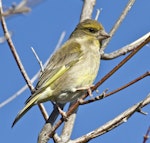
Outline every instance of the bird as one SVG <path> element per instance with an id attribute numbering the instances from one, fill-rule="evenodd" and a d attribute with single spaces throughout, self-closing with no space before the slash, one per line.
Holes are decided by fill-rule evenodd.
<path id="1" fill-rule="evenodd" d="M 96 77 L 98 73 L 100 65 L 100 60 L 101 56 L 100 51 L 103 41 L 111 36 L 107 33 L 101 23 L 95 20 L 90 19 L 86 19 L 78 24 L 74 30 L 71 34 L 68 40 L 58 49 L 54 53 L 50 59 L 48 63 L 44 69 L 39 78 L 35 88 L 35 92 L 27 99 L 25 103 L 25 107 L 18 113 L 12 125 L 12 128 L 24 114 L 35 105 L 41 103 L 48 101 L 51 101 L 57 104 L 62 104 L 76 100 L 79 98 L 91 88 Z"/>

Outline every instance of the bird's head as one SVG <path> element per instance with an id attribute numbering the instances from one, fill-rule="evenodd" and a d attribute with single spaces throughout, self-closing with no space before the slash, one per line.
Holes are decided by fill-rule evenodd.
<path id="1" fill-rule="evenodd" d="M 77 36 L 79 37 L 86 36 L 98 39 L 100 42 L 105 39 L 109 38 L 110 37 L 105 31 L 102 25 L 103 24 L 101 24 L 95 20 L 87 19 L 85 20 L 77 25 L 77 26 L 74 31 L 71 35 L 71 37 L 77 37 Z"/>

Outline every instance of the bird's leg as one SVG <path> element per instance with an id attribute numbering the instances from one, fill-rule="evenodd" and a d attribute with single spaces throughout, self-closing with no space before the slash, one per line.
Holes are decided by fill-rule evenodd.
<path id="1" fill-rule="evenodd" d="M 56 103 L 57 108 L 62 117 L 63 117 L 64 121 L 67 121 L 67 117 L 66 112 L 64 112 L 60 106 Z"/>
<path id="2" fill-rule="evenodd" d="M 76 91 L 88 90 L 87 91 L 88 93 L 92 98 L 93 94 L 92 96 L 92 92 L 91 88 L 95 85 L 90 85 L 92 86 L 88 86 L 77 88 L 76 87 Z"/>
<path id="3" fill-rule="evenodd" d="M 89 87 L 87 87 L 77 88 L 77 91 L 83 90 L 87 90 L 88 93 L 91 98 L 93 97 L 92 90 L 90 89 L 94 86 L 93 85 Z M 84 103 L 84 100 L 81 98 L 79 98 L 78 101 L 80 104 Z"/>

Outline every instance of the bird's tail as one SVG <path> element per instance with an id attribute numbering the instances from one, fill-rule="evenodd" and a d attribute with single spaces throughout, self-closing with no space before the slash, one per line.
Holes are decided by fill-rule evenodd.
<path id="1" fill-rule="evenodd" d="M 27 103 L 23 109 L 18 113 L 12 125 L 12 127 L 16 124 L 21 117 L 33 106 L 39 97 L 40 96 L 40 92 L 39 94 L 33 96 L 35 97 L 31 98 L 31 100 L 27 102 Z"/>

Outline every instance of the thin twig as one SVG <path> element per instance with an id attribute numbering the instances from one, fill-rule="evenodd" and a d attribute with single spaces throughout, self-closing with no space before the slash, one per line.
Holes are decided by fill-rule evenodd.
<path id="1" fill-rule="evenodd" d="M 112 91 L 108 93 L 103 93 L 105 94 L 100 95 L 88 100 L 80 102 L 80 105 L 89 104 L 89 103 L 97 101 L 109 96 L 114 94 L 130 86 L 143 79 L 148 76 L 150 76 L 150 72 L 147 72 L 137 78 L 128 83 L 124 85 L 119 88 L 117 88 L 117 89 Z"/>
<path id="2" fill-rule="evenodd" d="M 122 13 L 118 19 L 116 23 L 115 21 L 115 24 L 109 34 L 111 37 L 112 37 L 119 27 L 122 22 L 126 16 L 128 12 L 129 12 L 133 5 L 135 1 L 136 0 L 129 0 L 129 1 Z M 104 44 L 103 44 L 101 49 L 102 49 L 103 52 L 104 50 L 107 46 L 107 45 L 111 39 L 112 38 L 107 38 L 109 39 L 105 40 Z"/>
<path id="3" fill-rule="evenodd" d="M 146 142 L 149 138 L 150 130 L 150 126 L 149 126 L 146 133 L 143 138 L 143 143 L 147 143 Z"/>
<path id="4" fill-rule="evenodd" d="M 38 104 L 38 106 L 45 120 L 46 122 L 49 116 L 43 104 L 41 103 L 42 104 Z"/>
<path id="5" fill-rule="evenodd" d="M 21 88 L 14 94 L 10 97 L 1 103 L 0 104 L 0 108 L 4 107 L 5 106 L 9 103 L 11 102 L 24 92 L 27 88 L 28 89 L 27 83 L 26 85 L 25 85 Z M 31 83 L 34 83 L 36 79 L 37 79 L 40 72 L 39 70 L 32 78 L 31 81 Z"/>
<path id="6" fill-rule="evenodd" d="M 60 48 L 61 45 L 63 41 L 65 36 L 66 36 L 66 32 L 64 30 L 61 34 L 56 46 L 53 53 L 59 48 Z M 51 57 L 51 56 L 50 55 L 50 57 Z"/>
<path id="7" fill-rule="evenodd" d="M 101 10 L 102 12 L 102 9 L 97 9 L 97 14 L 96 12 L 95 20 L 99 21 L 98 20 Z"/>
<path id="8" fill-rule="evenodd" d="M 116 93 L 130 86 L 143 79 L 148 76 L 150 76 L 150 72 L 149 71 L 145 73 L 132 81 L 117 89 L 106 94 L 106 97 Z"/>
<path id="9" fill-rule="evenodd" d="M 61 34 L 57 44 L 53 52 L 53 53 L 51 53 L 49 57 L 45 63 L 44 62 L 44 67 L 46 67 L 46 65 L 47 65 L 54 52 L 59 48 L 60 48 L 61 45 L 63 41 L 65 36 L 66 36 L 66 32 L 64 30 Z"/>
<path id="10" fill-rule="evenodd" d="M 44 70 L 44 68 L 42 62 L 36 52 L 32 46 L 31 49 L 35 56 L 40 66 L 42 73 Z"/>

